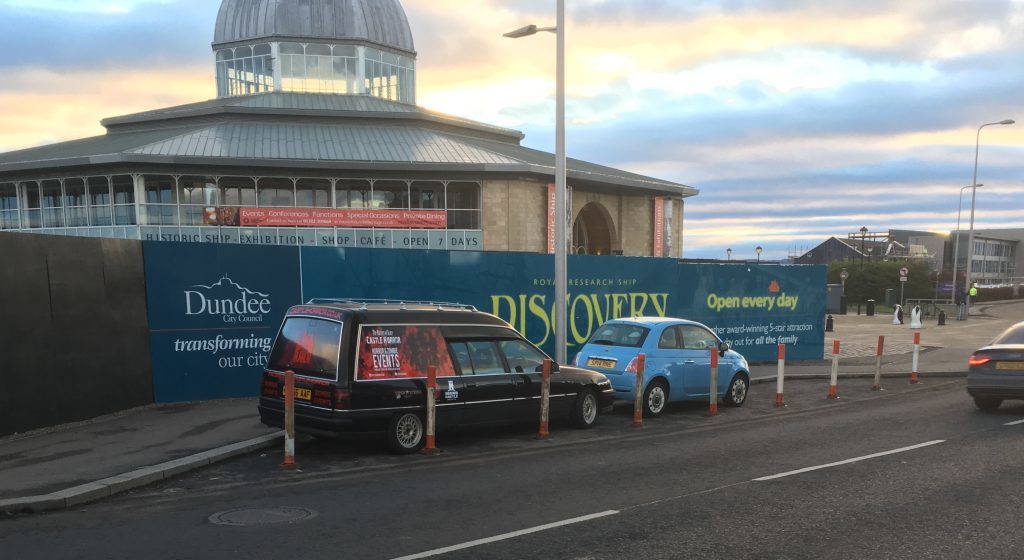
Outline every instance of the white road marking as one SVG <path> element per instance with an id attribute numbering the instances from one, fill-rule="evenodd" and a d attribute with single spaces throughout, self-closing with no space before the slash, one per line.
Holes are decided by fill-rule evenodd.
<path id="1" fill-rule="evenodd" d="M 1003 424 L 1006 426 L 1012 426 L 1017 425 L 1024 424 L 1024 420 L 1017 420 L 1019 421 L 1015 421 Z"/>
<path id="2" fill-rule="evenodd" d="M 495 542 L 514 538 L 525 535 L 544 531 L 564 526 L 618 514 L 615 509 L 583 516 L 504 534 L 437 549 L 393 559 L 394 560 L 413 560 L 431 557 Z"/>
<path id="3" fill-rule="evenodd" d="M 889 455 L 896 454 L 943 443 L 947 440 L 935 440 L 929 442 L 892 450 L 863 456 L 832 463 L 800 469 L 769 476 L 754 479 L 754 481 L 767 481 L 832 467 L 853 463 Z"/>

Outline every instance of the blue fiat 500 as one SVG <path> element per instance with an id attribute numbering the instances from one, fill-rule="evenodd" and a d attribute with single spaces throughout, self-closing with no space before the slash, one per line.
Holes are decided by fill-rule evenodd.
<path id="1" fill-rule="evenodd" d="M 614 319 L 600 326 L 575 357 L 575 365 L 604 373 L 612 383 L 617 399 L 633 401 L 638 367 L 638 357 L 642 352 L 645 357 L 643 407 L 644 416 L 654 417 L 663 413 L 668 402 L 709 399 L 711 349 L 715 349 L 719 356 L 717 394 L 726 406 L 741 406 L 746 400 L 750 379 L 748 363 L 742 355 L 732 350 L 703 324 L 682 319 L 660 318 Z"/>

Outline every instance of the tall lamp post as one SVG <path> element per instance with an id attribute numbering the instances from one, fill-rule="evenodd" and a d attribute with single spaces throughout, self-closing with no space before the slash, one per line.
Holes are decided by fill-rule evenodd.
<path id="1" fill-rule="evenodd" d="M 726 252 L 727 254 L 727 260 L 731 260 L 732 249 L 731 248 L 727 248 Z"/>
<path id="2" fill-rule="evenodd" d="M 861 268 L 863 269 L 864 262 L 865 246 L 866 235 L 868 231 L 868 227 L 863 227 L 859 230 L 862 236 L 861 256 L 862 254 L 861 263 Z"/>
<path id="3" fill-rule="evenodd" d="M 757 255 L 757 261 L 759 264 L 760 260 L 760 257 L 763 250 L 764 249 L 760 246 L 755 247 L 755 251 Z"/>
<path id="4" fill-rule="evenodd" d="M 955 233 L 954 252 L 954 257 L 952 265 L 952 279 L 953 291 L 951 294 L 951 300 L 955 295 L 958 282 L 958 274 L 957 276 L 958 264 L 959 242 L 963 191 L 967 189 L 972 188 L 979 188 L 985 186 L 982 184 L 977 185 L 970 185 L 961 187 L 960 192 L 958 206 L 958 210 L 957 225 Z"/>
<path id="5" fill-rule="evenodd" d="M 539 28 L 535 25 L 530 25 L 503 35 L 515 39 L 530 36 L 542 31 L 556 34 L 556 112 L 555 205 L 555 262 L 554 266 L 555 278 L 555 361 L 565 365 L 567 350 L 567 240 L 566 181 L 565 98 L 565 0 L 557 0 L 556 27 Z"/>
<path id="6" fill-rule="evenodd" d="M 978 129 L 976 139 L 976 150 L 972 183 L 972 199 L 970 229 L 965 277 L 965 292 L 970 289 L 971 282 L 974 248 L 974 226 L 977 178 L 978 158 L 980 147 L 980 134 L 982 129 L 988 126 L 999 125 L 1010 125 L 1015 124 L 1015 120 L 1007 119 L 1002 121 L 983 124 Z M 967 319 L 969 315 L 969 311 L 964 318 Z"/>

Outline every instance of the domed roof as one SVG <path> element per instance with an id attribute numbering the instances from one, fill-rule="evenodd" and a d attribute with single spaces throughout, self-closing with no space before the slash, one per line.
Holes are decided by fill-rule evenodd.
<path id="1" fill-rule="evenodd" d="M 223 0 L 216 23 L 214 45 L 272 37 L 300 39 L 315 39 L 363 41 L 415 54 L 413 38 L 405 12 L 398 0 Z"/>

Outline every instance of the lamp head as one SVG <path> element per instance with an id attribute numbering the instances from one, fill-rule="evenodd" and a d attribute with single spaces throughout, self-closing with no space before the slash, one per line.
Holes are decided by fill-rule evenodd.
<path id="1" fill-rule="evenodd" d="M 516 39 L 533 35 L 537 33 L 538 29 L 536 25 L 529 25 L 504 34 L 504 37 Z"/>
<path id="2" fill-rule="evenodd" d="M 1011 125 L 1015 124 L 1015 121 L 1011 119 L 1009 119 L 1001 121 L 997 124 L 1004 125 Z"/>
<path id="3" fill-rule="evenodd" d="M 868 228 L 864 227 L 863 227 L 859 230 L 864 236 L 868 232 Z"/>

